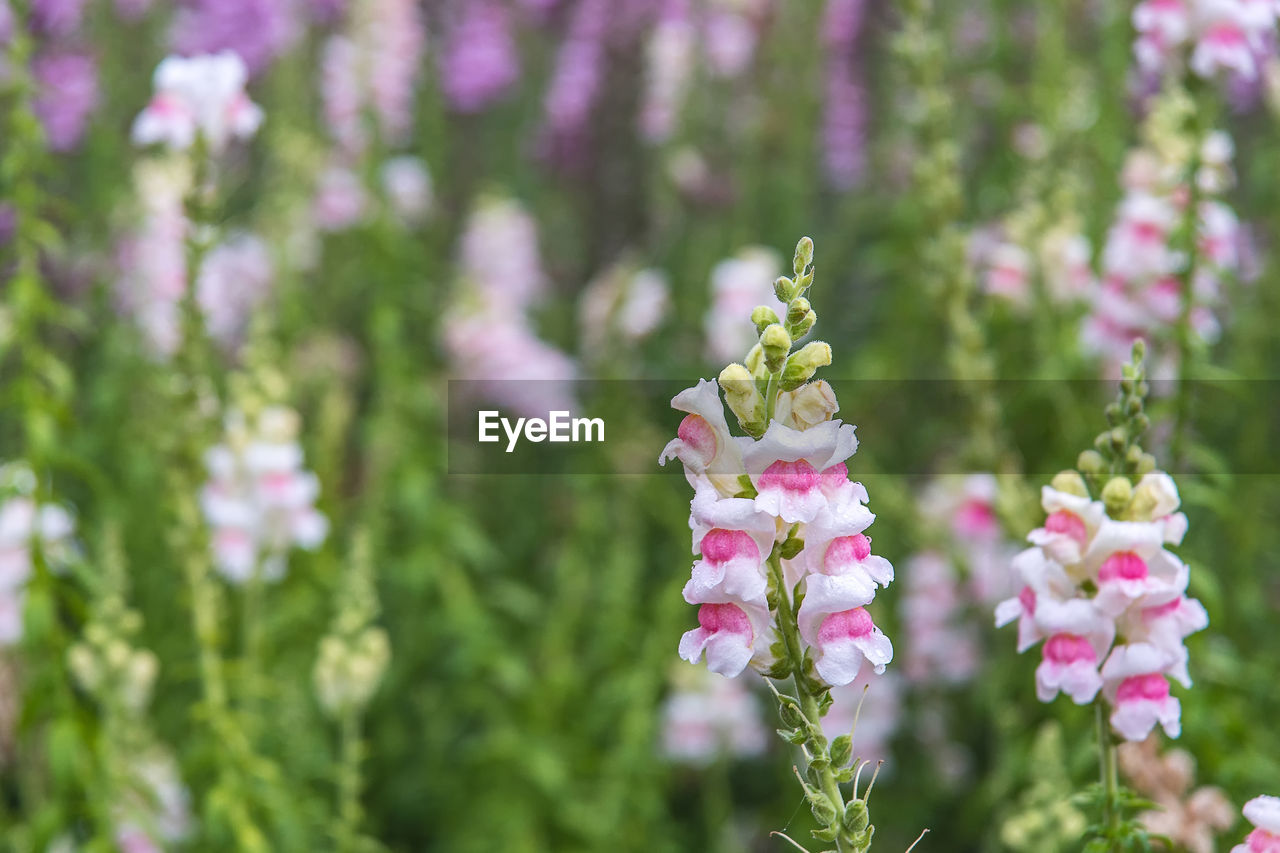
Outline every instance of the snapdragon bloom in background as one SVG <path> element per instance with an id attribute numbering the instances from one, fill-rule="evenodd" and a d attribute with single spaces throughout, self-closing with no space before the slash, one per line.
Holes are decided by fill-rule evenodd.
<path id="1" fill-rule="evenodd" d="M 32 70 L 38 86 L 34 105 L 34 110 L 44 129 L 50 149 L 59 152 L 69 151 L 78 146 L 87 128 L 90 117 L 100 102 L 97 63 L 90 54 L 74 50 L 42 52 L 34 58 Z"/>
<path id="2" fill-rule="evenodd" d="M 510 14 L 506 4 L 497 0 L 470 0 L 462 4 L 445 5 L 446 17 L 449 22 L 440 63 L 441 84 L 446 98 L 454 110 L 464 113 L 479 112 L 504 95 L 518 79 L 520 73 L 519 60 L 511 30 Z"/>
<path id="3" fill-rule="evenodd" d="M 637 269 L 622 261 L 606 269 L 585 288 L 579 301 L 579 316 L 583 354 L 596 359 L 604 358 L 620 344 L 629 348 L 644 340 L 661 324 L 669 309 L 670 299 L 667 278 L 662 272 L 651 268 Z"/>
<path id="4" fill-rule="evenodd" d="M 394 147 L 404 143 L 412 126 L 414 100 L 426 43 L 426 34 L 420 10 L 414 0 L 371 0 L 356 5 L 351 14 L 345 32 L 328 38 L 322 52 L 320 82 L 326 121 L 342 155 L 349 159 L 365 150 L 369 143 L 370 131 L 366 121 L 376 122 L 378 136 L 385 145 Z"/>
<path id="5" fill-rule="evenodd" d="M 1188 526 L 1171 476 L 1152 470 L 1126 493 L 1127 480 L 1117 477 L 1107 484 L 1119 512 L 1092 498 L 1079 474 L 1064 472 L 1041 491 L 1046 522 L 1027 536 L 1033 546 L 1019 554 L 1012 564 L 1022 590 L 996 607 L 997 626 L 1017 622 L 1019 652 L 1043 641 L 1043 659 L 1036 673 L 1037 697 L 1045 703 L 1065 692 L 1077 705 L 1090 703 L 1101 693 L 1109 704 L 1112 729 L 1127 741 L 1143 741 L 1158 723 L 1171 738 L 1180 735 L 1180 702 L 1170 694 L 1170 678 L 1189 688 L 1185 637 L 1208 626 L 1208 616 L 1200 602 L 1187 597 L 1188 567 L 1164 546 L 1180 544 Z"/>
<path id="6" fill-rule="evenodd" d="M 1243 814 L 1255 828 L 1248 836 L 1244 843 L 1234 846 L 1230 853 L 1280 853 L 1280 797 L 1270 796 L 1259 796 L 1249 801 L 1243 808 Z"/>
<path id="7" fill-rule="evenodd" d="M 884 762 L 885 773 L 893 772 L 891 742 L 899 728 L 902 717 L 903 684 L 897 673 L 890 670 L 878 675 L 868 668 L 849 684 L 831 689 L 833 703 L 822 720 L 823 733 L 830 741 L 844 734 L 853 734 L 853 753 L 855 757 L 873 762 Z"/>
<path id="8" fill-rule="evenodd" d="M 31 495 L 36 483 L 29 469 L 22 465 L 10 464 L 0 468 L 0 481 L 8 495 L 0 499 L 0 647 L 15 645 L 23 636 L 24 590 L 34 571 L 33 549 L 38 548 L 47 566 L 54 570 L 63 569 L 74 554 L 74 518 L 65 507 L 55 504 L 38 505 Z"/>
<path id="9" fill-rule="evenodd" d="M 1253 85 L 1261 80 L 1267 64 L 1276 56 L 1277 7 L 1267 0 L 1143 0 L 1133 9 L 1132 20 L 1137 35 L 1134 51 L 1139 72 L 1153 79 L 1188 68 L 1199 77 Z"/>
<path id="10" fill-rule="evenodd" d="M 545 416 L 549 411 L 574 409 L 571 382 L 577 375 L 577 364 L 566 354 L 537 337 L 530 314 L 546 290 L 534 219 L 513 199 L 492 197 L 479 200 L 469 219 L 461 240 L 459 263 L 463 285 L 445 317 L 444 338 L 455 378 L 473 381 L 483 396 L 524 416 Z"/>
<path id="11" fill-rule="evenodd" d="M 662 704 L 661 748 L 664 755 L 676 762 L 705 766 L 720 757 L 748 757 L 760 754 L 766 749 L 770 733 L 762 718 L 759 700 L 744 680 L 716 678 L 705 672 L 683 668 L 676 674 L 672 692 Z"/>
<path id="12" fill-rule="evenodd" d="M 782 272 L 782 259 L 775 250 L 759 246 L 748 246 L 716 265 L 711 274 L 711 302 L 704 320 L 704 331 L 709 359 L 715 362 L 729 361 L 740 357 L 756 341 L 751 326 L 742 321 L 756 305 L 765 304 L 776 309 L 780 307 L 773 293 L 773 283 Z"/>
<path id="13" fill-rule="evenodd" d="M 288 552 L 295 547 L 311 551 L 321 546 L 328 533 L 328 519 L 314 507 L 319 494 L 319 483 L 314 473 L 303 468 L 303 451 L 298 441 L 300 424 L 297 413 L 284 406 L 270 406 L 250 416 L 236 409 L 227 415 L 225 440 L 207 451 L 205 460 L 210 478 L 200 494 L 201 505 L 212 532 L 211 544 L 215 567 L 228 581 L 242 585 L 256 576 L 266 581 L 279 581 L 286 573 Z"/>
<path id="14" fill-rule="evenodd" d="M 179 8 L 173 20 L 171 39 L 174 51 L 186 57 L 231 51 L 241 58 L 249 74 L 256 75 L 265 70 L 271 62 L 291 47 L 300 34 L 296 3 L 273 0 L 186 0 Z"/>
<path id="15" fill-rule="evenodd" d="M 161 143 L 172 149 L 185 150 L 201 138 L 213 154 L 221 152 L 232 139 L 247 139 L 255 134 L 263 119 L 262 110 L 250 100 L 244 90 L 248 74 L 244 62 L 236 53 L 228 52 L 184 58 L 171 56 L 161 62 L 154 73 L 155 95 L 133 124 L 132 137 L 135 144 L 142 146 Z"/>
<path id="16" fill-rule="evenodd" d="M 1215 131 L 1201 142 L 1196 180 L 1199 200 L 1195 210 L 1189 210 L 1191 195 L 1186 174 L 1191 164 L 1172 160 L 1159 148 L 1147 146 L 1131 152 L 1122 177 L 1125 193 L 1107 236 L 1101 262 L 1101 279 L 1081 333 L 1084 349 L 1101 357 L 1107 375 L 1114 375 L 1125 360 L 1132 342 L 1137 336 L 1152 342 L 1155 375 L 1172 375 L 1177 361 L 1171 342 L 1184 315 L 1193 334 L 1210 343 L 1218 337 L 1221 325 L 1213 310 L 1222 300 L 1223 281 L 1240 274 L 1244 233 L 1232 209 L 1217 197 L 1232 183 L 1231 160 L 1234 146 L 1225 131 Z M 1194 258 L 1174 240 L 1184 222 L 1194 220 Z M 1182 150 L 1170 144 L 1163 151 Z"/>
<path id="17" fill-rule="evenodd" d="M 837 190 L 846 191 L 857 185 L 863 177 L 866 166 L 867 95 L 858 54 L 858 41 L 862 30 L 866 4 L 865 0 L 828 0 L 823 18 L 823 38 L 825 53 L 825 96 L 822 133 L 824 166 L 829 184 Z"/>

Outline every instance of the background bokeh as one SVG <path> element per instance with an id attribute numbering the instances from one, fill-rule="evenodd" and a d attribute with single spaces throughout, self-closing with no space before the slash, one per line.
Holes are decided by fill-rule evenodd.
<path id="1" fill-rule="evenodd" d="M 655 462 L 680 420 L 661 399 L 743 357 L 754 338 L 748 318 L 805 234 L 817 244 L 813 298 L 845 421 L 868 424 L 850 470 L 871 492 L 876 547 L 899 571 L 874 613 L 899 650 L 887 676 L 871 679 L 860 737 L 869 757 L 885 760 L 872 805 L 877 849 L 903 850 L 927 827 L 918 851 L 1077 850 L 1089 813 L 1069 799 L 1096 775 L 1091 709 L 1034 700 L 1035 654 L 1017 656 L 1011 631 L 991 627 L 1010 553 L 1041 517 L 1036 492 L 1100 430 L 1116 362 L 1089 341 L 1090 321 L 1107 312 L 1104 248 L 1126 191 L 1127 153 L 1173 134 L 1146 120 L 1179 89 L 1188 139 L 1220 127 L 1234 139 L 1233 180 L 1219 195 L 1235 211 L 1238 257 L 1212 298 L 1213 335 L 1184 315 L 1148 328 L 1157 370 L 1149 447 L 1178 481 L 1191 529 L 1180 551 L 1212 624 L 1189 641 L 1195 687 L 1178 691 L 1195 786 L 1216 785 L 1231 808 L 1206 850 L 1227 850 L 1244 835 L 1237 807 L 1257 793 L 1280 793 L 1280 637 L 1280 480 L 1273 447 L 1280 291 L 1272 254 L 1279 222 L 1273 60 L 1262 54 L 1252 86 L 1135 71 L 1132 4 L 1073 0 L 961 2 L 659 0 L 1 0 L 0 347 L 0 459 L 30 465 L 37 495 L 74 516 L 73 572 L 56 575 L 41 555 L 17 639 L 0 649 L 0 848 L 14 850 L 754 851 L 787 849 L 773 829 L 805 842 L 810 820 L 758 676 L 729 685 L 678 660 L 675 644 L 696 618 L 679 593 L 689 574 L 688 484 Z M 166 156 L 129 138 L 161 58 L 223 50 L 242 56 L 263 125 L 217 159 L 206 225 L 229 254 L 198 300 L 210 338 L 195 346 L 178 310 L 156 235 Z M 279 583 L 191 585 L 189 567 L 209 540 L 191 512 L 225 413 L 263 398 L 292 407 L 329 531 L 317 548 L 291 551 Z M 175 759 L 191 818 L 186 832 L 127 848 L 118 833 L 129 739 L 69 659 L 108 593 L 123 595 L 141 620 L 130 642 L 159 659 L 145 726 Z M 351 740 L 321 707 L 312 673 L 320 642 L 350 604 L 353 565 L 373 581 L 391 661 L 359 721 L 359 817 L 339 813 Z M 487 472 L 470 464 L 453 419 L 487 405 L 522 416 L 561 405 L 604 419 L 617 440 L 575 450 L 569 470 Z M 1010 299 L 991 249 L 1060 227 L 1087 241 L 1078 295 L 1056 299 L 1046 284 L 1067 262 L 1051 259 Z M 230 713 L 210 713 L 202 654 L 214 648 L 223 662 Z M 215 588 L 217 625 L 198 638 L 192 612 Z M 977 544 L 952 520 L 966 510 L 983 518 Z M 1150 771 L 1182 802 L 1179 769 Z"/>

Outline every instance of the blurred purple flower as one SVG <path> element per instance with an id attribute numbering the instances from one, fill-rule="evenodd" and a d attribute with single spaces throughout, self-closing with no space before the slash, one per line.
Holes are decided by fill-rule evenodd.
<path id="1" fill-rule="evenodd" d="M 293 13 L 292 4 L 271 0 L 191 0 L 177 13 L 172 30 L 172 41 L 176 52 L 189 56 L 231 50 L 239 54 L 252 74 L 260 73 L 278 56 L 291 46 L 298 33 L 298 24 Z"/>
<path id="2" fill-rule="evenodd" d="M 75 33 L 81 25 L 86 0 L 33 0 L 30 9 L 30 27 L 35 34 L 48 37 L 64 37 Z"/>
<path id="3" fill-rule="evenodd" d="M 823 30 L 826 53 L 826 89 L 822 136 L 824 151 L 824 166 L 830 184 L 837 190 L 846 191 L 858 184 L 864 175 L 866 164 L 866 128 L 867 112 L 865 87 L 857 60 L 857 41 L 862 28 L 866 0 L 828 0 L 824 16 Z"/>
<path id="4" fill-rule="evenodd" d="M 13 14 L 7 0 L 0 0 L 0 46 L 6 46 L 13 35 Z"/>
<path id="5" fill-rule="evenodd" d="M 323 24 L 333 23 L 340 20 L 346 12 L 347 6 L 347 0 L 306 0 L 305 4 L 312 20 Z"/>
<path id="6" fill-rule="evenodd" d="M 492 0 L 471 0 L 463 4 L 460 18 L 451 29 L 441 63 L 442 88 L 452 107 L 459 112 L 470 113 L 481 111 L 507 91 L 519 76 L 518 55 L 511 35 L 509 16 L 504 6 Z"/>
<path id="7" fill-rule="evenodd" d="M 132 22 L 141 19 L 152 7 L 154 0 L 114 0 L 114 7 L 117 15 L 124 20 Z"/>
<path id="8" fill-rule="evenodd" d="M 545 115 L 544 142 L 546 156 L 554 160 L 572 160 L 581 146 L 590 114 L 601 86 L 604 68 L 605 39 L 610 11 L 608 0 L 580 0 L 573 11 L 568 33 L 558 55 L 552 80 L 544 101 Z"/>
<path id="9" fill-rule="evenodd" d="M 67 151 L 77 146 L 83 136 L 90 115 L 98 104 L 99 94 L 96 62 L 90 55 L 76 52 L 44 53 L 35 58 L 32 66 L 38 89 L 34 104 L 34 110 L 44 129 L 50 148 L 55 151 Z"/>

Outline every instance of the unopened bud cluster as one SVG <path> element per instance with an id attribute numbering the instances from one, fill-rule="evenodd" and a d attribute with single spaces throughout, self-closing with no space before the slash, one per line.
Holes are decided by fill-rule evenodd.
<path id="1" fill-rule="evenodd" d="M 82 639 L 71 646 L 67 653 L 68 666 L 80 687 L 106 704 L 118 702 L 120 707 L 131 713 L 141 713 L 149 703 L 153 686 L 159 667 L 157 658 L 151 651 L 134 647 L 131 642 L 141 627 L 141 616 L 135 611 L 128 608 L 120 595 L 111 592 L 99 603 L 95 617 L 84 629 Z"/>
<path id="2" fill-rule="evenodd" d="M 362 536 L 358 540 L 339 599 L 339 608 L 330 631 L 320 642 L 317 659 L 313 671 L 313 681 L 318 701 L 325 712 L 336 718 L 363 710 L 372 697 L 390 661 L 390 645 L 386 630 L 372 623 L 378 614 L 378 604 L 373 586 L 372 567 L 367 538 Z"/>

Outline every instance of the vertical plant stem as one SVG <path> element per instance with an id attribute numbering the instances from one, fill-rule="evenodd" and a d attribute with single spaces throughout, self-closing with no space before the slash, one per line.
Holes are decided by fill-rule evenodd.
<path id="1" fill-rule="evenodd" d="M 357 850 L 361 812 L 359 799 L 361 786 L 360 775 L 360 753 L 361 747 L 359 713 L 355 708 L 343 711 L 340 728 L 340 762 L 338 771 L 339 823 L 337 837 L 339 853 L 350 853 Z"/>
<path id="2" fill-rule="evenodd" d="M 1115 850 L 1114 841 L 1118 826 L 1119 814 L 1117 806 L 1118 784 L 1116 749 L 1110 733 L 1105 702 L 1100 699 L 1095 702 L 1095 715 L 1099 754 L 1100 773 L 1103 795 L 1102 803 L 1104 836 L 1108 842 L 1108 850 Z"/>
<path id="3" fill-rule="evenodd" d="M 787 588 L 779 554 L 776 548 L 767 561 L 777 590 L 778 606 L 778 629 L 782 636 L 792 671 L 797 698 L 805 719 L 815 727 L 820 724 L 821 712 L 817 699 L 809 689 L 803 671 L 803 655 L 790 592 Z M 837 809 L 837 821 L 843 813 L 845 803 L 829 761 L 818 772 L 819 787 Z"/>

